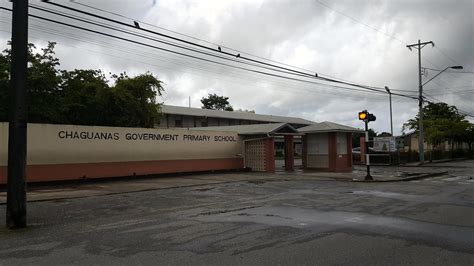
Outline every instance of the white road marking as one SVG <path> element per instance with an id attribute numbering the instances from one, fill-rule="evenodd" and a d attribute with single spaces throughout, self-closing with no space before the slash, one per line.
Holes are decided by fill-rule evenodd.
<path id="1" fill-rule="evenodd" d="M 463 176 L 455 176 L 457 177 L 453 177 L 441 179 L 444 181 L 450 182 L 451 181 L 456 181 L 463 178 Z"/>

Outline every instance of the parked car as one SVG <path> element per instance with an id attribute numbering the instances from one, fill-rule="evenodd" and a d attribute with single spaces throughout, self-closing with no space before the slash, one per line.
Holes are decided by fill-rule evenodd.
<path id="1" fill-rule="evenodd" d="M 352 151 L 353 154 L 357 153 L 360 154 L 360 147 L 356 147 L 358 148 L 353 148 Z M 371 147 L 369 147 L 369 151 L 372 153 L 376 151 Z"/>
<path id="2" fill-rule="evenodd" d="M 353 160 L 356 161 L 360 162 L 361 161 L 360 152 L 360 147 L 357 147 L 352 149 Z M 370 154 L 371 153 L 375 153 L 375 150 L 371 147 L 369 147 Z"/>

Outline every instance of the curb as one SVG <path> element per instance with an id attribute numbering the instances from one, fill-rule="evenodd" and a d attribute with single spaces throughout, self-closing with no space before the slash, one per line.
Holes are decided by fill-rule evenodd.
<path id="1" fill-rule="evenodd" d="M 444 171 L 442 172 L 438 172 L 421 174 L 405 178 L 396 179 L 380 180 L 363 180 L 353 179 L 352 182 L 361 182 L 374 183 L 393 182 L 400 182 L 416 180 L 423 179 L 427 178 L 432 177 L 440 176 L 448 174 L 448 171 Z"/>
<path id="2" fill-rule="evenodd" d="M 448 159 L 436 160 L 432 162 L 426 161 L 421 165 L 417 162 L 409 164 L 400 164 L 400 166 L 407 167 L 422 167 L 427 166 L 427 167 L 435 165 L 439 163 L 454 162 L 461 161 L 472 160 L 472 158 L 451 158 L 453 159 Z"/>

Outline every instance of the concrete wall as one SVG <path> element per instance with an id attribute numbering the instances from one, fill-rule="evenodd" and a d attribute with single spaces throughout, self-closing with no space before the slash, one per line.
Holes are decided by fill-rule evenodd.
<path id="1" fill-rule="evenodd" d="M 212 131 L 195 131 L 184 129 L 154 129 L 109 127 L 39 124 L 28 124 L 28 130 L 27 173 L 29 181 L 45 181 L 120 176 L 143 175 L 147 174 L 215 170 L 243 168 L 242 149 L 242 142 L 236 133 Z M 7 147 L 8 143 L 8 123 L 0 123 L 0 184 L 6 184 Z"/>

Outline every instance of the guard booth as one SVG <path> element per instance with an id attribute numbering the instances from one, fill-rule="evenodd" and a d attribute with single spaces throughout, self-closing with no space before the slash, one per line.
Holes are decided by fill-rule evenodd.
<path id="1" fill-rule="evenodd" d="M 352 171 L 353 164 L 352 161 L 352 134 L 362 132 L 361 130 L 354 128 L 326 121 L 327 122 L 317 123 L 304 127 L 298 129 L 299 133 L 306 133 L 302 138 L 303 148 L 303 169 L 336 172 L 348 172 Z"/>
<path id="2" fill-rule="evenodd" d="M 303 135 L 287 123 L 271 123 L 269 124 L 236 125 L 234 126 L 203 127 L 194 129 L 201 130 L 213 130 L 237 132 L 242 139 L 243 143 L 243 148 L 244 166 L 251 169 L 252 171 L 265 172 L 275 172 L 275 138 L 283 138 L 284 142 L 285 156 L 285 171 L 294 171 L 294 149 L 293 140 L 294 136 L 298 136 Z"/>

